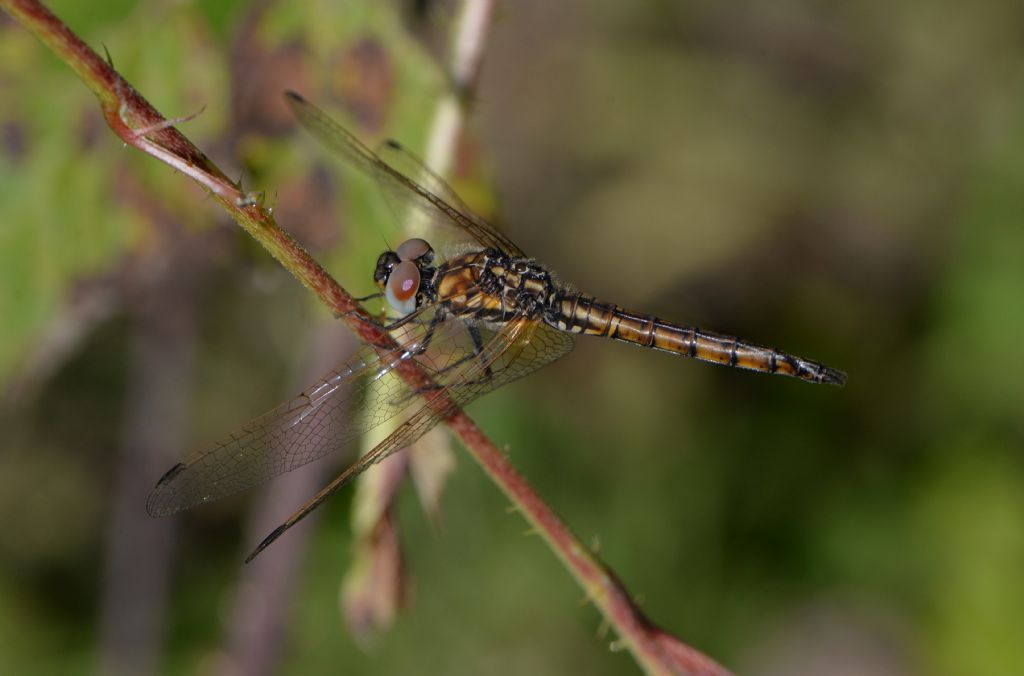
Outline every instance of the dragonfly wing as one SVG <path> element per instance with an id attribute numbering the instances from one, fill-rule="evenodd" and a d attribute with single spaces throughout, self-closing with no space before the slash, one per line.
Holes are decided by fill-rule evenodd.
<path id="1" fill-rule="evenodd" d="M 247 489 L 331 453 L 353 439 L 396 415 L 415 403 L 423 404 L 392 371 L 402 360 L 415 358 L 428 373 L 443 373 L 474 347 L 464 336 L 464 326 L 451 320 L 436 322 L 434 309 L 428 308 L 391 334 L 403 348 L 383 355 L 370 346 L 362 348 L 341 366 L 326 375 L 298 396 L 250 422 L 226 438 L 193 454 L 167 472 L 159 481 L 148 498 L 147 509 L 152 516 L 164 516 Z M 429 343 L 430 350 L 423 350 L 424 343 Z"/>
<path id="2" fill-rule="evenodd" d="M 323 111 L 294 92 L 286 92 L 286 99 L 300 123 L 321 142 L 337 152 L 356 167 L 375 178 L 393 205 L 406 212 L 398 214 L 401 218 L 424 218 L 432 225 L 442 224 L 470 237 L 482 246 L 500 249 L 512 255 L 523 256 L 522 251 L 507 237 L 468 209 L 445 182 L 430 171 L 396 142 L 387 142 L 388 153 L 395 157 L 409 159 L 408 163 L 401 161 L 407 166 L 420 168 L 409 170 L 430 187 L 423 185 L 379 157 Z"/>
<path id="3" fill-rule="evenodd" d="M 452 187 L 417 156 L 396 140 L 388 139 L 375 148 L 378 158 L 387 166 L 454 208 L 466 219 L 473 222 L 475 229 L 467 229 L 463 220 L 455 221 L 429 203 L 422 200 L 404 188 L 400 189 L 393 181 L 377 176 L 378 183 L 385 198 L 405 233 L 415 236 L 425 236 L 448 232 L 448 236 L 465 239 L 467 233 L 479 244 L 500 249 L 512 255 L 525 257 L 525 253 L 498 229 L 472 211 Z"/>
<path id="4" fill-rule="evenodd" d="M 328 498 L 368 468 L 413 443 L 438 423 L 480 396 L 522 377 L 562 357 L 572 349 L 574 341 L 571 335 L 551 328 L 534 320 L 522 319 L 507 323 L 501 330 L 493 333 L 472 325 L 466 333 L 474 347 L 434 377 L 440 388 L 433 394 L 411 396 L 428 401 L 413 416 L 347 469 L 263 540 L 246 560 L 251 560 L 287 530 L 317 508 Z"/>
<path id="5" fill-rule="evenodd" d="M 469 355 L 445 379 L 450 383 L 443 392 L 449 402 L 444 407 L 424 406 L 404 424 L 368 454 L 374 456 L 369 464 L 380 461 L 392 453 L 413 443 L 440 421 L 479 397 L 527 375 L 560 358 L 569 352 L 574 346 L 573 336 L 533 320 L 519 319 L 508 323 L 503 329 L 488 336 L 488 331 L 479 327 L 475 328 L 481 335 L 485 346 L 478 353 Z"/>

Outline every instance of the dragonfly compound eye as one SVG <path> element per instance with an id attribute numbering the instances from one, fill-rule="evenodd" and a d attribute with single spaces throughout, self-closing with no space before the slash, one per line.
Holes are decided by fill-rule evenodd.
<path id="1" fill-rule="evenodd" d="M 394 266 L 385 286 L 385 296 L 389 304 L 402 316 L 408 315 L 416 309 L 416 299 L 420 283 L 420 272 L 416 265 L 409 261 L 404 261 Z"/>
<path id="2" fill-rule="evenodd" d="M 376 265 L 374 273 L 374 279 L 379 288 L 384 288 L 393 269 L 400 261 L 398 255 L 392 251 L 386 251 L 379 256 Z"/>
<path id="3" fill-rule="evenodd" d="M 423 239 L 419 238 L 411 238 L 403 243 L 396 249 L 396 253 L 401 261 L 412 261 L 426 257 L 425 263 L 429 263 L 433 256 L 433 251 L 429 243 Z"/>

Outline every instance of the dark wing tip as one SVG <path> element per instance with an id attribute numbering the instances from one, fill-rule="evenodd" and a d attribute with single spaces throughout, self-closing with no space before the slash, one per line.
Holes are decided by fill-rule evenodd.
<path id="1" fill-rule="evenodd" d="M 179 509 L 167 503 L 167 492 L 159 485 L 151 491 L 147 499 L 146 506 L 146 510 L 150 517 L 157 518 L 168 516 L 177 512 Z"/>
<path id="2" fill-rule="evenodd" d="M 168 503 L 167 499 L 169 494 L 167 486 L 187 468 L 187 465 L 183 463 L 177 463 L 166 472 L 157 482 L 154 488 L 150 493 L 147 499 L 146 509 L 148 514 L 152 517 L 163 517 L 180 511 L 180 507 Z"/>
<path id="3" fill-rule="evenodd" d="M 282 534 L 287 530 L 289 524 L 283 524 L 276 528 L 260 542 L 258 546 L 246 557 L 245 562 L 247 564 L 253 561 L 258 555 L 278 538 Z"/>
<path id="4" fill-rule="evenodd" d="M 149 516 L 153 518 L 158 518 L 169 515 L 170 513 L 162 504 L 158 491 L 152 491 L 147 499 L 146 510 Z"/>
<path id="5" fill-rule="evenodd" d="M 307 101 L 301 95 L 296 92 L 292 90 L 286 90 L 284 93 L 285 98 L 291 101 L 299 103 L 304 103 Z"/>
<path id="6" fill-rule="evenodd" d="M 171 481 L 176 476 L 186 468 L 185 463 L 177 463 L 166 472 L 158 481 L 155 486 L 157 488 Z"/>

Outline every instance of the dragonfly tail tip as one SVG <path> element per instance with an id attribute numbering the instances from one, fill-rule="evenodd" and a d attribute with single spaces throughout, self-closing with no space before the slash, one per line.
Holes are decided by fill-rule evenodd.
<path id="1" fill-rule="evenodd" d="M 845 386 L 847 382 L 847 374 L 838 370 L 830 368 L 826 368 L 821 375 L 821 382 L 834 385 L 841 387 Z"/>

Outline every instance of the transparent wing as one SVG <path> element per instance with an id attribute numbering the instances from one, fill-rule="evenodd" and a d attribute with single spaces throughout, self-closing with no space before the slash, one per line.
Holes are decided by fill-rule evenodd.
<path id="1" fill-rule="evenodd" d="M 388 139 L 375 147 L 374 151 L 382 162 L 399 174 L 409 179 L 427 192 L 438 197 L 482 230 L 492 232 L 492 243 L 487 246 L 495 246 L 514 256 L 526 256 L 522 251 L 496 228 L 475 213 L 449 185 L 417 156 L 394 139 Z M 393 183 L 378 179 L 382 193 L 397 221 L 402 227 L 402 232 L 410 236 L 420 236 L 429 239 L 460 238 L 464 240 L 471 235 L 463 226 L 432 206 L 426 206 L 422 200 L 410 195 L 408 189 L 396 190 Z M 477 237 L 473 239 L 476 244 L 482 244 Z"/>
<path id="2" fill-rule="evenodd" d="M 451 383 L 465 357 L 479 350 L 462 322 L 454 319 L 437 322 L 434 310 L 428 307 L 417 314 L 415 318 L 391 333 L 403 349 L 382 355 L 370 346 L 362 348 L 341 366 L 329 373 L 296 397 L 254 420 L 212 446 L 198 451 L 171 469 L 160 479 L 148 498 L 147 509 L 152 516 L 164 516 L 249 488 L 337 450 L 347 442 L 398 414 L 414 403 L 423 403 L 392 370 L 404 359 L 414 359 L 437 380 L 438 387 Z"/>
<path id="3" fill-rule="evenodd" d="M 320 109 L 294 92 L 286 92 L 286 99 L 300 123 L 323 143 L 337 152 L 357 167 L 375 178 L 392 203 L 427 220 L 431 225 L 451 227 L 468 236 L 484 247 L 493 247 L 515 256 L 524 256 L 523 252 L 507 237 L 468 209 L 449 186 L 395 142 L 387 142 L 388 154 L 411 166 L 417 167 L 417 178 L 428 185 L 423 185 L 383 160 Z"/>
<path id="4" fill-rule="evenodd" d="M 263 540 L 245 560 L 250 561 L 287 530 L 317 508 L 328 498 L 368 468 L 413 443 L 442 420 L 478 397 L 526 375 L 562 357 L 572 349 L 574 341 L 570 334 L 558 331 L 534 320 L 520 319 L 508 323 L 499 332 L 481 336 L 483 348 L 464 355 L 458 362 L 453 362 L 439 379 L 448 381 L 450 385 L 426 397 L 426 403 L 404 423 L 379 444 L 353 464 Z M 422 401 L 422 394 L 411 395 Z"/>
<path id="5" fill-rule="evenodd" d="M 395 139 L 387 139 L 373 149 L 378 158 L 394 170 L 418 184 L 429 192 L 439 197 L 467 217 L 480 221 L 487 227 L 492 227 L 475 214 L 447 182 L 431 169 L 416 155 Z"/>

